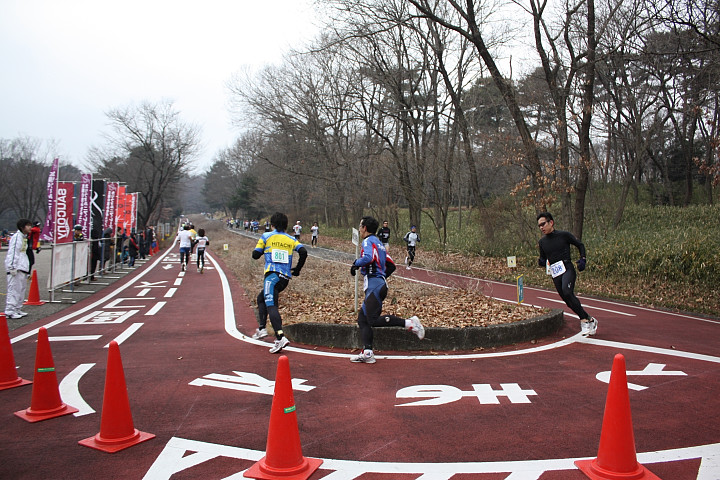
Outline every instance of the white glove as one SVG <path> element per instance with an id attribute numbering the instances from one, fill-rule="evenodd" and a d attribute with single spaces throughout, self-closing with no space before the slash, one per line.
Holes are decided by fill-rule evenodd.
<path id="1" fill-rule="evenodd" d="M 13 269 L 9 272 L 13 277 L 17 275 L 18 270 L 17 269 Z"/>

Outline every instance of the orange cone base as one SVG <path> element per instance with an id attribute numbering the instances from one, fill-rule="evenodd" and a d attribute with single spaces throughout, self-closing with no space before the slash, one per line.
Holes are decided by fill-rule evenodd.
<path id="1" fill-rule="evenodd" d="M 48 419 L 66 415 L 78 412 L 78 409 L 62 403 L 59 407 L 46 410 L 35 410 L 31 407 L 25 410 L 15 412 L 15 415 L 27 421 L 32 423 Z"/>
<path id="2" fill-rule="evenodd" d="M 25 301 L 23 304 L 23 305 L 36 306 L 42 305 L 47 302 L 40 300 L 38 301 Z"/>
<path id="3" fill-rule="evenodd" d="M 263 457 L 260 461 L 257 462 L 243 474 L 244 477 L 263 480 L 306 480 L 316 471 L 323 462 L 322 460 L 318 459 L 303 457 L 303 461 L 297 466 L 285 469 L 274 468 L 267 465 L 265 461 L 267 457 Z"/>
<path id="4" fill-rule="evenodd" d="M 597 459 L 592 460 L 580 460 L 573 463 L 589 478 L 593 480 L 662 480 L 644 467 L 638 463 L 636 469 L 631 472 L 615 472 L 609 471 L 597 465 Z"/>
<path id="5" fill-rule="evenodd" d="M 99 433 L 96 435 L 80 441 L 78 443 L 85 446 L 110 453 L 114 453 L 137 444 L 154 438 L 157 435 L 144 432 L 134 429 L 134 433 L 131 435 L 126 437 L 114 439 L 103 439 Z"/>
<path id="6" fill-rule="evenodd" d="M 31 384 L 32 382 L 28 380 L 26 380 L 20 377 L 17 377 L 17 378 L 11 381 L 3 382 L 0 383 L 0 391 L 7 389 L 18 387 L 24 385 Z"/>

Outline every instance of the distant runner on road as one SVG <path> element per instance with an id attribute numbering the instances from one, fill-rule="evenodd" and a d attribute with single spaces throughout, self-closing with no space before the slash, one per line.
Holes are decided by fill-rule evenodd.
<path id="1" fill-rule="evenodd" d="M 580 258 L 577 262 L 578 271 L 584 271 L 586 264 L 586 252 L 584 244 L 577 239 L 572 233 L 555 229 L 552 215 L 546 211 L 537 215 L 538 226 L 544 236 L 538 242 L 540 255 L 538 262 L 539 266 L 544 267 L 549 265 L 550 273 L 557 291 L 567 306 L 581 318 L 581 333 L 586 336 L 595 334 L 599 323 L 595 318 L 589 316 L 583 308 L 579 300 L 574 293 L 574 287 L 576 279 L 576 272 L 571 259 L 570 245 L 576 246 L 580 253 Z"/>

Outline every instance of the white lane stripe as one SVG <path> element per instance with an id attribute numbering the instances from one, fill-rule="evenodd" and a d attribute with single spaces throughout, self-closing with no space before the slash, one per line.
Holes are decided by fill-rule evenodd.
<path id="1" fill-rule="evenodd" d="M 119 345 L 121 344 L 144 325 L 143 323 L 134 323 L 114 339 Z M 105 348 L 109 348 L 109 343 L 103 347 Z"/>
<path id="2" fill-rule="evenodd" d="M 79 365 L 63 378 L 59 385 L 59 391 L 63 402 L 79 410 L 73 416 L 83 416 L 89 414 L 95 413 L 95 411 L 84 399 L 80 394 L 78 385 L 80 378 L 93 367 L 96 363 L 89 363 Z"/>
<path id="3" fill-rule="evenodd" d="M 167 302 L 162 301 L 161 302 L 157 302 L 149 311 L 144 314 L 147 316 L 151 316 L 156 314 L 166 303 Z"/>
<path id="4" fill-rule="evenodd" d="M 324 459 L 320 469 L 335 471 L 322 479 L 345 480 L 353 480 L 371 472 L 390 475 L 405 474 L 423 474 L 422 479 L 439 479 L 449 472 L 453 475 L 466 474 L 512 473 L 507 479 L 520 480 L 538 479 L 545 472 L 572 470 L 578 472 L 574 462 L 578 460 L 590 460 L 595 457 L 579 457 L 581 458 L 549 459 L 497 462 L 459 462 L 437 463 L 371 462 L 331 459 Z M 242 448 L 172 437 L 150 467 L 143 478 L 149 480 L 170 479 L 174 474 L 218 457 L 226 457 L 256 462 L 264 456 L 263 452 Z M 654 464 L 701 458 L 697 480 L 713 480 L 720 477 L 720 443 L 706 445 L 660 451 L 637 453 L 637 461 L 642 464 Z M 237 474 L 227 478 L 240 478 Z"/>
<path id="5" fill-rule="evenodd" d="M 459 355 L 424 355 L 416 356 L 408 355 L 386 356 L 376 356 L 381 359 L 402 360 L 412 359 L 419 360 L 453 360 L 457 359 L 501 357 L 535 353 L 563 347 L 576 342 L 594 344 L 616 348 L 622 348 L 683 357 L 699 360 L 720 363 L 720 359 L 710 356 L 644 346 L 611 342 L 585 337 L 579 334 L 573 336 L 551 344 L 517 351 L 483 353 Z M 245 342 L 268 347 L 269 343 L 249 338 L 238 331 L 235 319 L 232 296 L 226 276 L 220 265 L 214 262 L 220 276 L 223 290 L 223 297 L 225 321 L 225 329 L 231 336 Z M 303 349 L 295 347 L 286 347 L 285 350 L 320 356 L 340 358 L 348 358 L 352 355 Z M 565 315 L 578 318 L 575 314 L 563 313 Z"/>
<path id="6" fill-rule="evenodd" d="M 76 336 L 56 336 L 48 337 L 49 341 L 53 342 L 66 341 L 89 341 L 96 340 L 102 337 L 102 335 L 80 335 Z"/>
<path id="7" fill-rule="evenodd" d="M 591 307 L 585 304 L 586 307 L 594 310 L 598 310 L 617 314 L 622 315 L 634 317 L 636 316 L 635 314 L 602 308 L 594 306 Z M 555 303 L 565 304 L 565 302 L 561 300 L 554 299 L 545 297 L 538 297 L 539 299 Z"/>
<path id="8" fill-rule="evenodd" d="M 175 278 L 174 285 L 176 286 L 180 286 L 182 282 L 183 279 L 181 278 L 177 278 L 176 280 Z"/>
<path id="9" fill-rule="evenodd" d="M 534 353 L 562 347 L 574 343 L 576 338 L 580 336 L 579 334 L 562 340 L 552 344 L 530 348 L 526 350 L 503 352 L 495 352 L 479 354 L 451 355 L 432 355 L 414 356 L 410 355 L 382 356 L 378 355 L 377 358 L 399 360 L 413 359 L 422 360 L 445 360 L 475 358 L 500 357 Z M 206 256 L 215 264 L 217 272 L 220 276 L 223 294 L 224 318 L 225 330 L 231 336 L 245 342 L 269 348 L 269 343 L 253 339 L 239 332 L 236 323 L 232 295 L 227 278 L 223 270 L 206 251 Z M 349 358 L 353 355 L 340 353 L 309 350 L 293 347 L 286 347 L 285 350 L 320 356 L 339 358 Z"/>
<path id="10" fill-rule="evenodd" d="M 144 288 L 144 289 L 138 292 L 137 296 L 139 297 L 143 297 L 147 295 L 150 291 L 150 289 L 148 288 Z"/>
<path id="11" fill-rule="evenodd" d="M 125 285 L 112 290 L 109 294 L 95 302 L 88 305 L 76 311 L 58 319 L 43 325 L 47 330 L 66 321 L 82 314 L 97 307 L 112 298 L 118 295 L 126 289 L 132 286 L 146 275 L 169 254 L 171 248 L 173 248 L 176 242 L 175 241 L 162 256 L 157 258 L 152 265 L 128 281 Z M 11 339 L 11 343 L 17 342 L 29 337 L 36 336 L 38 332 L 39 328 L 37 328 L 17 336 Z"/>
<path id="12" fill-rule="evenodd" d="M 662 348 L 604 340 L 588 337 L 581 336 L 576 340 L 580 343 L 592 344 L 605 347 L 611 347 L 615 349 L 622 349 L 645 352 L 691 359 L 716 363 L 720 363 L 720 357 L 695 353 Z"/>
<path id="13" fill-rule="evenodd" d="M 177 288 L 170 288 L 166 294 L 163 296 L 166 298 L 170 298 L 174 295 L 177 290 Z"/>

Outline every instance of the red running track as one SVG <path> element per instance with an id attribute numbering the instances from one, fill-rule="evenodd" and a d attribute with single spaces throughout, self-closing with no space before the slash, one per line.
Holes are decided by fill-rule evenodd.
<path id="1" fill-rule="evenodd" d="M 663 480 L 720 480 L 720 324 L 719 320 L 671 313 L 585 297 L 582 304 L 601 321 L 597 336 L 587 339 L 578 336 L 578 320 L 569 314 L 563 331 L 540 342 L 459 355 L 417 355 L 383 351 L 374 365 L 351 364 L 349 351 L 292 345 L 283 352 L 289 357 L 303 455 L 325 460 L 311 479 L 344 480 L 550 480 L 587 478 L 574 466 L 574 460 L 597 456 L 610 368 L 617 352 L 625 355 L 638 461 Z M 192 269 L 180 272 L 177 252 L 172 248 L 128 276 L 67 310 L 12 332 L 11 339 L 19 376 L 32 380 L 38 327 L 47 327 L 63 401 L 81 410 L 76 414 L 29 424 L 12 413 L 30 406 L 32 385 L 0 391 L 4 413 L 0 452 L 0 479 L 237 479 L 264 454 L 278 356 L 267 353 L 270 343 L 248 339 L 257 324 L 247 296 L 214 253 L 209 253 L 210 268 L 202 275 Z M 135 428 L 157 437 L 112 455 L 78 445 L 78 441 L 99 433 L 108 345 L 113 339 L 119 342 Z M 475 286 L 493 297 L 514 301 L 515 286 L 415 269 L 398 273 L 413 280 L 449 285 Z M 564 308 L 555 292 L 525 288 L 525 303 Z"/>

